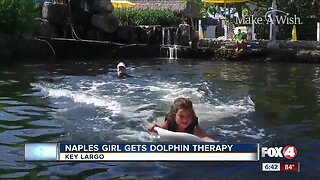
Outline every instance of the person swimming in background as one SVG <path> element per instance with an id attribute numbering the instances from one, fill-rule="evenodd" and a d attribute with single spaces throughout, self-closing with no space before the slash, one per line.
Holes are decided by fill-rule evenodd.
<path id="1" fill-rule="evenodd" d="M 214 142 L 214 140 L 206 135 L 203 131 L 199 126 L 198 122 L 198 118 L 195 113 L 193 107 L 191 100 L 187 98 L 179 98 L 174 101 L 174 103 L 171 107 L 169 112 L 166 116 L 164 121 L 160 126 L 154 123 L 149 123 L 148 126 L 148 130 L 151 132 L 156 132 L 154 128 L 158 127 L 169 130 L 170 131 L 179 132 L 183 132 L 187 133 L 192 134 L 199 137 L 208 142 Z"/>
<path id="2" fill-rule="evenodd" d="M 120 62 L 117 66 L 117 76 L 118 78 L 133 77 L 129 75 L 126 73 L 126 67 L 124 63 L 122 62 Z"/>

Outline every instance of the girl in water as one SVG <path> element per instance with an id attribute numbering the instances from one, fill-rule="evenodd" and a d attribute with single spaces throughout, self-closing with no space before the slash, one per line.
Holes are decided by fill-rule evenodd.
<path id="1" fill-rule="evenodd" d="M 199 137 L 208 142 L 214 142 L 214 140 L 206 135 L 203 131 L 199 126 L 198 123 L 198 119 L 196 115 L 195 114 L 192 103 L 189 98 L 179 98 L 174 101 L 174 103 L 171 107 L 169 113 L 166 115 L 165 120 L 160 126 L 156 124 L 150 123 L 148 126 L 148 130 L 152 132 L 156 132 L 153 128 L 158 127 L 171 131 L 178 132 L 183 132 L 187 133 L 192 134 Z"/>

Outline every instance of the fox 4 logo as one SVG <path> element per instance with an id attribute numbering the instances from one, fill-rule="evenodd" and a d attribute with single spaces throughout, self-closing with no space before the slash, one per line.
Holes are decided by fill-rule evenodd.
<path id="1" fill-rule="evenodd" d="M 261 150 L 261 155 L 262 157 L 266 157 L 266 154 L 268 157 L 275 158 L 277 157 L 282 158 L 284 157 L 288 159 L 293 159 L 297 154 L 297 149 L 293 146 L 289 145 L 285 147 L 262 147 Z"/>

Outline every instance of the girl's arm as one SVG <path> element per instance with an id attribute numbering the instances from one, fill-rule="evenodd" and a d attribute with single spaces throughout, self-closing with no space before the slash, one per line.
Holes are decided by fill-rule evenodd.
<path id="1" fill-rule="evenodd" d="M 201 138 L 207 142 L 215 142 L 215 140 L 211 138 L 207 135 L 206 135 L 202 129 L 198 126 L 196 126 L 196 128 L 194 130 L 194 135 L 195 135 Z"/>
<path id="2" fill-rule="evenodd" d="M 156 127 L 159 127 L 163 129 L 168 129 L 168 123 L 165 121 L 160 124 L 162 125 L 158 125 L 154 123 L 150 123 L 148 124 L 148 128 L 147 129 L 151 132 L 157 132 L 153 129 Z"/>

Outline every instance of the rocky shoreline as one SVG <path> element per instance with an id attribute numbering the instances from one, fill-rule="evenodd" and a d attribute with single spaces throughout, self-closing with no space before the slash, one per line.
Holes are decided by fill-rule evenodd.
<path id="1" fill-rule="evenodd" d="M 104 58 L 169 58 L 170 50 L 174 49 L 176 56 L 170 58 L 188 58 L 201 59 L 224 60 L 242 61 L 255 60 L 267 61 L 286 62 L 301 62 L 320 63 L 320 43 L 313 41 L 299 41 L 295 42 L 287 41 L 276 41 L 277 47 L 269 47 L 269 41 L 250 41 L 247 43 L 251 46 L 250 50 L 246 50 L 240 53 L 235 52 L 233 43 L 230 41 L 199 41 L 196 45 L 186 46 L 163 45 L 155 44 L 124 44 L 105 41 L 84 40 L 80 40 L 57 38 L 38 38 L 14 40 L 9 40 L 4 38 L 0 38 L 0 55 L 1 59 L 11 61 L 11 60 L 28 59 L 44 61 L 49 58 L 66 59 L 64 58 L 73 59 Z"/>
<path id="2" fill-rule="evenodd" d="M 195 31 L 186 23 L 173 27 L 164 27 L 159 25 L 149 26 L 132 26 L 120 24 L 116 16 L 112 13 L 114 9 L 110 0 L 86 0 L 82 1 L 70 1 L 70 3 L 52 2 L 43 3 L 41 17 L 37 18 L 36 25 L 32 36 L 37 38 L 29 38 L 13 39 L 0 35 L 0 56 L 3 62 L 15 62 L 23 60 L 41 61 L 46 61 L 49 59 L 72 59 L 79 60 L 109 58 L 168 58 L 172 59 L 183 58 L 242 61 L 257 60 L 261 61 L 296 62 L 320 62 L 320 42 L 314 41 L 289 41 L 279 40 L 272 42 L 265 40 L 248 41 L 246 50 L 240 53 L 235 52 L 235 47 L 233 41 L 228 41 L 209 39 L 198 39 Z"/>

